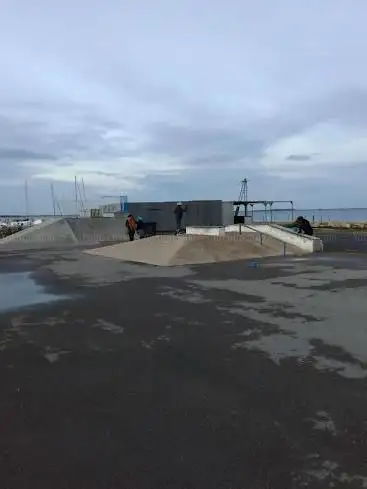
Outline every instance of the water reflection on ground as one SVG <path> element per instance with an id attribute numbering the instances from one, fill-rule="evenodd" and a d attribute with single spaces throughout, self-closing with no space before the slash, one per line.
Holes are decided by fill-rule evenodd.
<path id="1" fill-rule="evenodd" d="M 61 299 L 63 297 L 52 294 L 46 293 L 44 288 L 36 283 L 32 278 L 30 273 L 27 272 L 23 273 L 0 273 L 0 312 L 3 312 L 35 304 L 45 303 Z"/>

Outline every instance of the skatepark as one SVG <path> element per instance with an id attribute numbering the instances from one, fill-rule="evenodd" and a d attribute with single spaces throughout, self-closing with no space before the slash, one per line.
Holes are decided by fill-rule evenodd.
<path id="1" fill-rule="evenodd" d="M 186 235 L 161 234 L 129 242 L 122 219 L 85 219 L 59 218 L 19 232 L 0 241 L 0 380 L 3 391 L 0 407 L 0 470 L 6 487 L 26 488 L 105 487 L 129 487 L 148 489 L 195 487 L 251 487 L 281 489 L 292 487 L 330 487 L 357 488 L 367 484 L 367 473 L 363 464 L 363 443 L 367 436 L 365 420 L 367 405 L 364 394 L 367 376 L 367 361 L 364 296 L 367 285 L 366 241 L 363 234 L 328 232 L 312 238 L 299 236 L 276 225 L 186 226 Z"/>
<path id="2" fill-rule="evenodd" d="M 275 225 L 263 225 L 198 226 L 188 226 L 183 236 L 159 235 L 129 242 L 123 218 L 59 218 L 46 221 L 0 240 L 0 251 L 48 249 L 64 247 L 87 247 L 88 253 L 126 261 L 146 263 L 159 266 L 166 266 L 208 263 L 261 257 L 311 253 L 322 249 L 322 241 L 318 238 L 301 236 Z M 98 247 L 93 251 L 93 244 Z"/>

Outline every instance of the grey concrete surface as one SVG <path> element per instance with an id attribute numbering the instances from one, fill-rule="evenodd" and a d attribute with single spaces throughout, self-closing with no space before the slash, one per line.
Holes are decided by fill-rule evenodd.
<path id="1" fill-rule="evenodd" d="M 27 273 L 44 292 L 60 299 L 7 311 L 0 316 L 0 455 L 0 474 L 3 486 L 12 489 L 118 488 L 151 489 L 212 488 L 290 489 L 359 488 L 367 486 L 366 443 L 367 437 L 367 327 L 366 322 L 367 256 L 362 254 L 326 253 L 304 257 L 265 258 L 254 267 L 246 260 L 189 267 L 160 267 L 132 264 L 86 254 L 77 249 L 25 253 L 0 253 L 0 273 Z"/>

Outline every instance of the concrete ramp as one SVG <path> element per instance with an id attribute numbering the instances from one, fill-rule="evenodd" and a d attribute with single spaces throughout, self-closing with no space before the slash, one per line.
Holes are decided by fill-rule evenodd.
<path id="1" fill-rule="evenodd" d="M 127 261 L 146 263 L 156 265 L 165 266 L 170 265 L 179 249 L 185 245 L 186 241 L 185 237 L 165 236 L 156 236 L 148 238 L 142 239 L 131 242 L 121 243 L 91 250 L 86 250 L 85 253 L 111 258 Z"/>
<path id="2" fill-rule="evenodd" d="M 41 223 L 25 229 L 7 237 L 0 239 L 0 251 L 11 250 L 39 248 L 47 248 L 58 247 L 68 245 L 75 245 L 77 240 L 67 221 L 63 218 L 49 219 Z"/>
<path id="3" fill-rule="evenodd" d="M 198 236 L 156 236 L 132 242 L 118 244 L 101 248 L 85 251 L 85 253 L 126 261 L 145 263 L 160 266 L 188 265 L 221 262 L 280 255 L 284 252 L 279 246 L 275 249 L 271 244 L 261 243 L 257 240 L 251 240 L 238 236 L 228 236 L 222 237 Z"/>

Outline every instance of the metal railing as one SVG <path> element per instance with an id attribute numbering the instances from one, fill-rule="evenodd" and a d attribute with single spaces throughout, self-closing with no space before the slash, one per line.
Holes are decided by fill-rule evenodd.
<path id="1" fill-rule="evenodd" d="M 247 224 L 241 224 L 243 223 L 239 224 L 239 233 L 242 234 L 242 228 L 246 228 L 251 229 L 251 231 L 256 233 L 258 234 L 260 238 L 260 243 L 262 247 L 264 244 L 264 236 L 269 237 L 267 234 L 260 231 L 254 227 L 251 226 Z M 287 252 L 287 243 L 276 237 L 270 236 L 270 238 L 271 238 L 281 244 L 282 244 L 283 248 L 283 256 L 286 256 Z"/>

